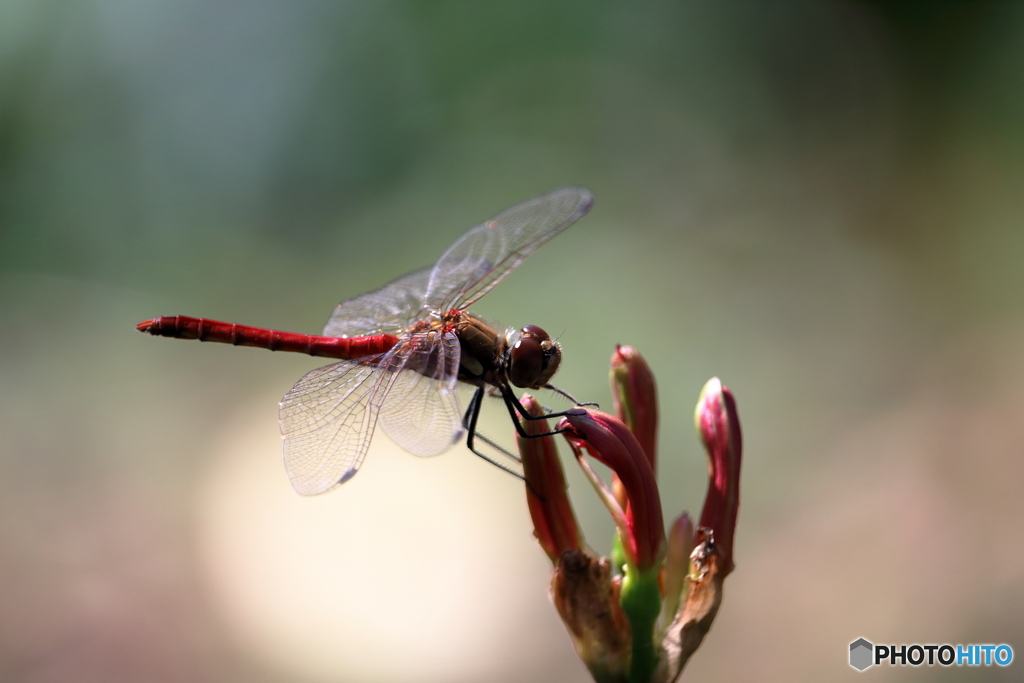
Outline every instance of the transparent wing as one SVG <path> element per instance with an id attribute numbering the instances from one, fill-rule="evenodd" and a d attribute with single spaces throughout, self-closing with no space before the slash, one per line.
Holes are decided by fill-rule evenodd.
<path id="1" fill-rule="evenodd" d="M 374 394 L 383 395 L 392 376 L 375 366 L 348 361 L 342 361 L 312 371 L 301 378 L 283 398 L 279 409 L 280 425 L 284 440 L 284 459 L 287 472 L 295 490 L 302 495 L 316 495 L 327 491 L 353 477 L 363 461 L 376 423 L 379 407 L 369 400 Z"/>
<path id="2" fill-rule="evenodd" d="M 403 352 L 394 355 L 392 361 L 396 365 L 400 363 L 404 369 L 398 372 L 382 404 L 380 415 L 381 424 L 387 434 L 404 449 L 421 456 L 436 455 L 446 450 L 461 438 L 463 431 L 461 424 L 461 412 L 456 392 L 456 383 L 459 365 L 460 344 L 455 334 L 412 334 L 411 342 L 403 347 Z"/>
<path id="3" fill-rule="evenodd" d="M 492 219 L 468 231 L 444 253 L 431 272 L 424 303 L 431 309 L 442 312 L 454 309 L 464 309 L 484 295 L 540 246 L 567 228 L 585 215 L 592 205 L 592 195 L 584 188 L 564 188 L 549 194 L 532 199 L 508 209 Z"/>
<path id="4" fill-rule="evenodd" d="M 414 322 L 422 317 L 425 296 L 432 268 L 427 268 L 406 275 L 391 282 L 379 289 L 340 303 L 336 306 L 323 330 L 324 336 L 345 337 L 355 337 L 376 334 L 400 334 Z"/>

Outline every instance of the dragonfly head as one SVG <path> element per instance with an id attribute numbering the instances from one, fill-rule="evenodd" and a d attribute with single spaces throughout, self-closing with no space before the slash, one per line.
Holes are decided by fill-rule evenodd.
<path id="1" fill-rule="evenodd" d="M 561 360 L 561 347 L 541 328 L 534 325 L 527 325 L 517 332 L 508 335 L 509 348 L 505 363 L 508 380 L 516 387 L 533 389 L 542 388 L 556 372 Z"/>

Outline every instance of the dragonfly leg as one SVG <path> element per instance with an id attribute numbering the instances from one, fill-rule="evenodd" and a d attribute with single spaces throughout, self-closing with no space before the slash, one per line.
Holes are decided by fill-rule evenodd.
<path id="1" fill-rule="evenodd" d="M 565 411 L 535 416 L 529 414 L 509 387 L 502 386 L 501 395 L 519 435 L 525 438 L 532 438 L 555 435 L 570 431 L 566 429 L 558 429 L 536 434 L 527 433 L 518 418 L 517 412 L 526 420 L 536 420 L 573 415 L 582 415 L 582 411 L 576 408 Z"/>
<path id="2" fill-rule="evenodd" d="M 504 471 L 520 479 L 525 481 L 524 476 L 508 466 L 490 457 L 477 449 L 474 442 L 476 437 L 518 462 L 520 459 L 482 434 L 477 433 L 477 423 L 482 403 L 484 388 L 478 387 L 472 397 L 463 418 L 463 425 L 467 431 L 467 446 L 470 451 L 482 459 Z"/>
<path id="3" fill-rule="evenodd" d="M 580 402 L 567 392 L 550 384 L 544 384 L 543 388 L 550 390 L 562 396 L 572 402 L 576 407 L 589 406 L 599 408 L 599 404 L 595 402 Z"/>
<path id="4" fill-rule="evenodd" d="M 467 445 L 475 454 L 480 455 L 473 446 L 473 440 L 477 438 L 509 458 L 517 462 L 521 462 L 521 458 L 508 450 L 476 429 L 477 419 L 482 408 L 483 396 L 483 388 L 478 388 L 470 402 L 464 415 L 462 424 L 467 431 Z"/>

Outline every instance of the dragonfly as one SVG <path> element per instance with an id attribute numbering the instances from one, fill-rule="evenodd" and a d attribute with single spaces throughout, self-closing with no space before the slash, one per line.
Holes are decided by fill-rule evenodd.
<path id="1" fill-rule="evenodd" d="M 432 265 L 399 278 L 375 290 L 337 304 L 320 335 L 299 334 L 183 316 L 164 316 L 140 322 L 135 329 L 154 335 L 294 352 L 336 359 L 335 363 L 313 370 L 302 377 L 280 401 L 279 414 L 286 471 L 295 490 L 304 496 L 324 493 L 353 478 L 363 462 L 378 421 L 390 438 L 407 451 L 420 456 L 438 455 L 465 437 L 470 451 L 512 473 L 477 447 L 476 438 L 510 456 L 505 449 L 476 430 L 484 396 L 501 397 L 518 431 L 524 437 L 544 435 L 528 435 L 516 415 L 528 420 L 571 414 L 572 410 L 538 416 L 529 415 L 512 389 L 549 389 L 581 406 L 572 396 L 549 383 L 562 361 L 561 345 L 536 324 L 502 330 L 466 310 L 513 271 L 538 248 L 582 218 L 594 203 L 588 189 L 563 188 L 518 204 L 466 232 Z M 476 387 L 464 413 L 459 406 L 458 383 Z"/>

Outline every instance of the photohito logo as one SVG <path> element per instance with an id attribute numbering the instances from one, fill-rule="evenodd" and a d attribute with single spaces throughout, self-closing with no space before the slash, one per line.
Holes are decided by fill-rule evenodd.
<path id="1" fill-rule="evenodd" d="M 891 666 L 918 666 L 922 665 L 961 666 L 1007 666 L 1012 663 L 1014 654 L 1012 647 L 1006 644 L 982 644 L 958 645 L 946 644 L 875 645 L 863 638 L 859 638 L 849 644 L 849 665 L 859 671 L 863 671 L 872 666 L 887 663 Z"/>

